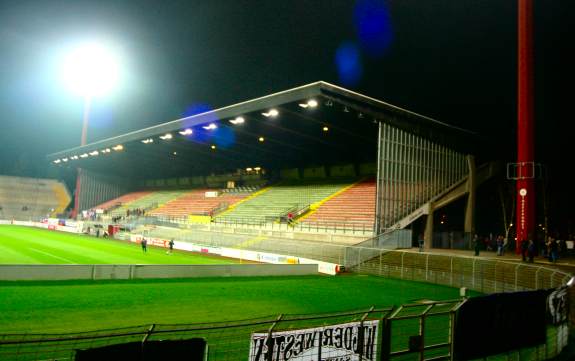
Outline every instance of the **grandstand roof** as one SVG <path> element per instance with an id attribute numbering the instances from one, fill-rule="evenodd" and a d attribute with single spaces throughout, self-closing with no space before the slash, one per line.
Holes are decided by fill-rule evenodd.
<path id="1" fill-rule="evenodd" d="M 207 112 L 157 125 L 48 155 L 48 160 L 64 167 L 79 167 L 141 178 L 220 173 L 248 167 L 281 168 L 296 166 L 370 162 L 377 159 L 378 122 L 383 122 L 462 151 L 472 152 L 469 148 L 475 135 L 468 131 L 325 82 L 320 81 Z M 238 117 L 244 118 L 244 124 L 231 124 Z M 269 115 L 271 108 L 279 111 L 276 117 Z M 213 122 L 217 129 L 203 129 Z M 314 99 L 318 106 L 309 106 L 308 101 Z M 192 134 L 180 133 L 191 128 Z M 167 134 L 171 134 L 171 139 L 161 139 Z M 121 150 L 113 150 L 119 145 L 123 146 Z"/>

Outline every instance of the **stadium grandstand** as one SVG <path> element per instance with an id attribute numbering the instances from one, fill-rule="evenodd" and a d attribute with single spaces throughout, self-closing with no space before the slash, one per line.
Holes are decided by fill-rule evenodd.
<path id="1" fill-rule="evenodd" d="M 319 232 L 350 231 L 366 238 L 408 228 L 424 215 L 426 246 L 432 245 L 434 211 L 465 196 L 465 233 L 473 232 L 473 210 L 477 185 L 492 175 L 494 169 L 488 164 L 476 168 L 474 153 L 475 135 L 467 131 L 325 82 L 317 82 L 303 86 L 121 135 L 48 155 L 51 163 L 71 173 L 81 167 L 80 190 L 76 197 L 76 211 L 98 213 L 99 220 L 143 224 L 138 218 L 195 226 L 207 224 L 240 228 L 248 226 L 273 227 L 302 232 Z"/>
<path id="2" fill-rule="evenodd" d="M 36 220 L 40 218 L 51 217 L 56 217 L 63 214 L 70 202 L 71 198 L 66 185 L 56 180 L 5 176 L 0 176 L 0 219 L 13 220 L 11 219 L 24 220 Z"/>

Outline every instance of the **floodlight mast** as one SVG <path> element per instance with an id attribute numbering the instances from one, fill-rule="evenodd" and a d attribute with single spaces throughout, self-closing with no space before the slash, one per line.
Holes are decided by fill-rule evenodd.
<path id="1" fill-rule="evenodd" d="M 118 63 L 114 55 L 110 50 L 98 43 L 82 45 L 69 54 L 64 63 L 64 78 L 71 90 L 83 96 L 84 100 L 83 122 L 82 127 L 81 142 L 81 146 L 86 145 L 91 106 L 93 97 L 103 95 L 109 92 L 115 85 L 118 79 Z M 72 214 L 72 218 L 77 218 L 80 211 L 79 206 L 79 201 L 81 193 L 81 177 L 82 171 L 79 167 L 77 173 L 74 207 Z"/>
<path id="2" fill-rule="evenodd" d="M 535 205 L 534 162 L 534 138 L 533 93 L 533 61 L 532 54 L 533 42 L 532 38 L 533 14 L 533 0 L 518 0 L 518 86 L 517 90 L 518 104 L 517 159 L 518 175 L 516 185 L 517 212 L 516 217 L 516 253 L 521 253 L 522 242 L 526 242 L 530 239 L 534 241 Z"/>

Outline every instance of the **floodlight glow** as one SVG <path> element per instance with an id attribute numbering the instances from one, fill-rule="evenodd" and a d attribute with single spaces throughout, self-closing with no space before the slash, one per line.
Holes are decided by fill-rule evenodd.
<path id="1" fill-rule="evenodd" d="M 80 155 L 80 158 L 84 158 L 88 157 L 88 154 L 86 153 L 84 153 Z"/>
<path id="2" fill-rule="evenodd" d="M 240 116 L 241 117 L 236 117 L 235 119 L 229 120 L 229 122 L 235 125 L 239 124 L 243 124 L 245 121 L 245 119 L 244 118 Z"/>
<path id="3" fill-rule="evenodd" d="M 83 96 L 100 96 L 110 92 L 115 87 L 118 82 L 119 74 L 119 61 L 117 57 L 111 49 L 99 43 L 89 43 L 81 46 L 72 51 L 64 60 L 62 72 L 65 83 L 71 90 Z"/>
<path id="4" fill-rule="evenodd" d="M 64 162 L 68 162 L 68 158 L 62 158 L 63 163 Z"/>
<path id="5" fill-rule="evenodd" d="M 329 129 L 326 125 L 325 127 L 324 125 L 323 130 L 325 132 L 329 131 Z"/>
<path id="6" fill-rule="evenodd" d="M 279 111 L 275 109 L 271 109 L 266 113 L 261 113 L 266 117 L 275 117 L 279 115 Z"/>
<path id="7" fill-rule="evenodd" d="M 96 149 L 95 151 L 93 151 L 89 153 L 91 156 L 95 156 L 99 155 L 99 153 Z"/>
<path id="8" fill-rule="evenodd" d="M 111 148 L 116 151 L 120 151 L 124 149 L 123 145 L 117 145 Z"/>
<path id="9" fill-rule="evenodd" d="M 177 155 L 177 151 L 176 153 L 174 150 L 173 155 Z"/>
<path id="10" fill-rule="evenodd" d="M 248 172 L 251 172 L 253 169 L 250 167 L 246 168 L 247 173 Z"/>
<path id="11" fill-rule="evenodd" d="M 261 169 L 261 167 L 255 167 L 254 170 L 256 171 L 260 171 Z"/>
<path id="12" fill-rule="evenodd" d="M 110 148 L 106 148 L 105 151 L 106 153 L 110 153 L 111 152 Z"/>
<path id="13" fill-rule="evenodd" d="M 258 140 L 260 142 L 264 142 L 265 140 L 265 138 L 263 137 L 259 137 Z"/>
<path id="14" fill-rule="evenodd" d="M 141 142 L 145 144 L 153 143 L 154 140 L 152 138 L 148 138 L 141 141 Z"/>
<path id="15" fill-rule="evenodd" d="M 214 123 L 210 123 L 209 125 L 201 127 L 204 129 L 208 130 L 212 130 L 217 129 L 217 125 Z"/>
<path id="16" fill-rule="evenodd" d="M 216 149 L 216 146 L 215 145 L 211 145 L 211 149 L 214 150 Z"/>
<path id="17" fill-rule="evenodd" d="M 179 135 L 180 134 L 185 136 L 193 134 L 193 130 L 189 128 L 186 129 L 182 131 L 179 131 Z"/>
<path id="18" fill-rule="evenodd" d="M 59 159 L 57 159 L 53 161 L 53 163 L 58 164 L 62 161 Z"/>
<path id="19" fill-rule="evenodd" d="M 72 160 L 76 160 L 80 158 L 76 155 L 75 155 L 71 157 Z"/>
<path id="20" fill-rule="evenodd" d="M 166 133 L 165 135 L 158 137 L 163 140 L 168 140 L 173 138 L 172 134 L 170 133 Z"/>

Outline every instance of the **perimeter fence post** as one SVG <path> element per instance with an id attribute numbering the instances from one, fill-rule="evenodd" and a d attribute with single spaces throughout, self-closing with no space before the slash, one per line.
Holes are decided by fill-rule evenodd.
<path id="1" fill-rule="evenodd" d="M 283 318 L 283 314 L 280 314 L 273 323 L 268 330 L 267 338 L 266 343 L 267 348 L 266 361 L 272 361 L 273 357 L 274 341 L 272 337 L 272 333 L 274 329 L 281 320 Z"/>
<path id="2" fill-rule="evenodd" d="M 363 359 L 364 349 L 365 345 L 364 344 L 365 333 L 364 326 L 364 322 L 365 320 L 368 316 L 375 308 L 376 307 L 372 306 L 369 311 L 366 312 L 362 317 L 360 321 L 360 325 L 358 335 L 358 343 L 359 355 L 358 360 L 362 360 Z"/>

